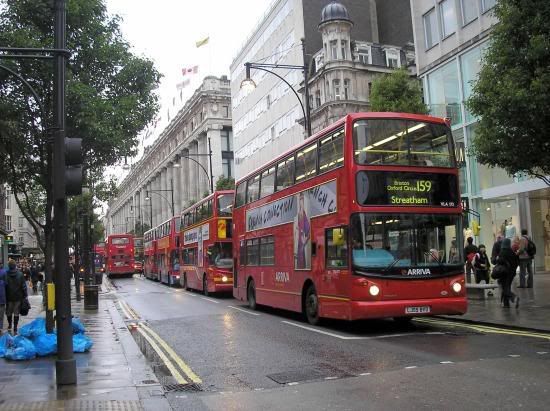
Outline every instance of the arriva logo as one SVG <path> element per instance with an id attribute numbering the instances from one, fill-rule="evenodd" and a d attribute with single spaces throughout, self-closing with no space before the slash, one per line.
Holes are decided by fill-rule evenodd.
<path id="1" fill-rule="evenodd" d="M 407 275 L 414 276 L 420 276 L 427 275 L 431 275 L 431 272 L 429 268 L 425 268 L 413 269 L 412 268 L 407 271 Z"/>

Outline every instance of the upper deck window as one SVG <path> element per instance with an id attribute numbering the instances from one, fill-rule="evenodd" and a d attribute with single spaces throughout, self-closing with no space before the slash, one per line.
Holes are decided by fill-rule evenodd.
<path id="1" fill-rule="evenodd" d="M 129 238 L 112 238 L 111 243 L 114 245 L 124 245 L 129 244 Z"/>
<path id="2" fill-rule="evenodd" d="M 454 167 L 455 163 L 450 129 L 444 125 L 409 120 L 391 119 L 373 119 L 371 120 L 359 120 L 354 123 L 353 130 L 354 151 L 356 162 L 365 165 L 401 165 L 431 167 Z"/>
<path id="3" fill-rule="evenodd" d="M 218 210 L 218 216 L 226 216 L 231 217 L 232 215 L 233 201 L 233 196 L 228 194 L 222 194 L 224 195 L 219 195 L 217 200 Z"/>

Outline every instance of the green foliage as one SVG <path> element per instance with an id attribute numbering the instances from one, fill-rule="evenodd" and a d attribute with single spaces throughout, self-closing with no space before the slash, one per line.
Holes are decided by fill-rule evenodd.
<path id="1" fill-rule="evenodd" d="M 216 183 L 216 187 L 215 187 L 217 191 L 224 190 L 234 190 L 235 188 L 235 178 L 231 177 L 220 176 L 217 181 Z"/>
<path id="2" fill-rule="evenodd" d="M 135 229 L 133 228 L 128 232 L 136 236 L 143 236 L 143 235 L 146 231 L 150 230 L 151 227 L 146 223 L 136 219 L 135 224 Z M 129 224 L 132 224 L 132 221 L 129 221 Z"/>
<path id="3" fill-rule="evenodd" d="M 82 137 L 85 154 L 85 167 L 90 183 L 101 182 L 104 168 L 116 164 L 121 157 L 133 155 L 136 151 L 139 133 L 151 122 L 159 108 L 158 97 L 154 92 L 161 78 L 151 60 L 131 54 L 130 46 L 122 37 L 117 16 L 112 17 L 107 14 L 105 0 L 67 0 L 67 47 L 71 54 L 67 65 L 66 98 L 66 136 Z M 43 230 L 51 232 L 51 198 L 46 129 L 52 126 L 53 110 L 53 66 L 51 61 L 23 59 L 19 60 L 1 60 L 3 64 L 22 76 L 36 91 L 42 102 L 43 111 L 22 82 L 4 70 L 0 70 L 0 156 L 5 164 L 0 169 L 0 182 L 8 182 L 17 196 L 22 199 L 24 193 L 39 192 L 44 200 L 43 214 L 33 215 L 34 210 L 21 203 L 20 207 L 37 232 Z M 51 0 L 12 0 L 0 6 L 0 45 L 15 47 L 53 48 L 53 13 Z M 113 191 L 112 182 L 107 182 L 97 188 L 100 198 L 110 196 Z M 46 215 L 45 223 L 38 222 Z"/>
<path id="4" fill-rule="evenodd" d="M 400 112 L 422 114 L 426 114 L 428 111 L 427 106 L 423 103 L 422 94 L 418 80 L 412 79 L 406 69 L 395 70 L 391 74 L 379 76 L 373 83 L 370 99 L 370 110 L 380 112 Z"/>
<path id="5" fill-rule="evenodd" d="M 550 186 L 550 180 L 544 176 L 550 175 L 550 140 L 547 135 L 550 125 L 550 3 L 546 0 L 500 0 L 493 11 L 500 22 L 492 30 L 492 40 L 484 56 L 482 67 L 467 106 L 472 113 L 480 118 L 471 151 L 480 163 L 493 167 L 501 167 L 511 175 L 521 172 L 542 179 Z"/>

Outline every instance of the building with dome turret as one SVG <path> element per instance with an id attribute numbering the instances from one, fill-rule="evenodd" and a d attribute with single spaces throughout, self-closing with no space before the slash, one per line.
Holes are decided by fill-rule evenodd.
<path id="1" fill-rule="evenodd" d="M 259 70 L 251 69 L 251 76 L 257 87 L 251 91 L 239 88 L 245 76 L 245 62 L 253 62 L 290 65 L 305 65 L 300 39 L 304 39 L 309 76 L 312 131 L 317 131 L 348 112 L 368 109 L 368 96 L 373 78 L 396 67 L 407 66 L 414 60 L 413 36 L 409 0 L 343 0 L 338 2 L 325 0 L 274 0 L 264 17 L 239 51 L 231 65 L 231 90 L 236 178 L 243 177 L 278 154 L 287 150 L 305 138 L 303 113 L 299 101 L 287 85 L 275 76 Z M 299 92 L 304 90 L 304 76 L 301 70 L 273 69 Z"/>

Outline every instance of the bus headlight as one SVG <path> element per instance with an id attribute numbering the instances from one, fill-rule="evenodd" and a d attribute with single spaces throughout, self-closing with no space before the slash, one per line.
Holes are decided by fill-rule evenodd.
<path id="1" fill-rule="evenodd" d="M 369 289 L 369 294 L 370 292 L 371 296 L 378 296 L 380 291 L 379 287 L 375 285 L 371 285 Z"/>
<path id="2" fill-rule="evenodd" d="M 456 282 L 452 284 L 452 287 L 453 291 L 458 294 L 459 293 L 460 293 L 462 289 L 462 285 L 460 283 Z"/>
<path id="3" fill-rule="evenodd" d="M 228 280 L 227 276 L 222 276 L 222 282 L 227 282 Z"/>

